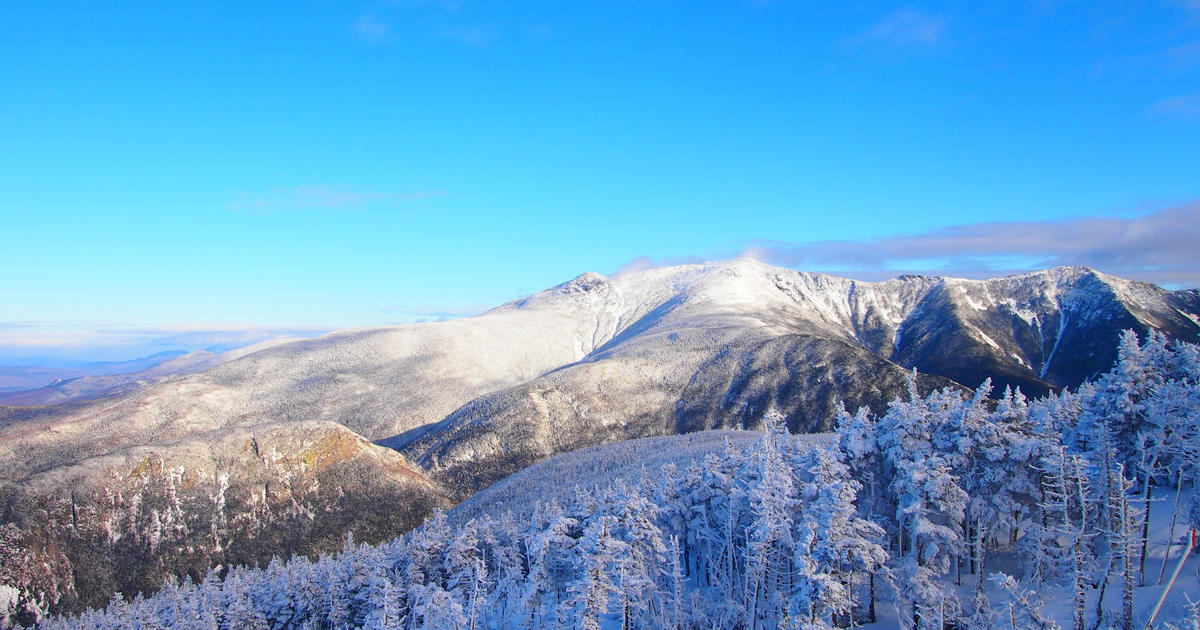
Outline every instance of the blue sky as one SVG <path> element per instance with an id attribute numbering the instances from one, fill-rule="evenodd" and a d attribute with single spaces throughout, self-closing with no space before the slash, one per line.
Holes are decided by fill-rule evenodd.
<path id="1" fill-rule="evenodd" d="M 456 316 L 562 282 L 584 271 L 752 254 L 776 264 L 876 278 L 902 271 L 987 275 L 1049 264 L 1082 264 L 1175 286 L 1200 285 L 1200 113 L 1200 3 L 1194 0 L 1139 2 L 1013 2 L 978 8 L 958 3 L 818 3 L 785 1 L 546 3 L 399 0 L 394 2 L 204 3 L 7 3 L 0 10 L 0 229 L 4 289 L 0 294 L 0 356 L 72 354 L 111 359 L 146 351 L 257 339 L 277 333 Z M 945 242 L 963 234 L 991 241 L 976 254 Z M 1060 231 L 1064 238 L 1026 242 L 1024 235 Z"/>

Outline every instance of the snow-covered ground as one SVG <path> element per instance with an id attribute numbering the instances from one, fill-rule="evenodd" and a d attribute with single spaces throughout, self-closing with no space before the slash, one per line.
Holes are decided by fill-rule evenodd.
<path id="1" fill-rule="evenodd" d="M 1152 500 L 1147 557 L 1144 584 L 1135 589 L 1134 627 L 1139 630 L 1145 628 L 1151 614 L 1164 592 L 1168 594 L 1152 628 L 1193 628 L 1188 622 L 1193 616 L 1191 603 L 1200 603 L 1200 541 L 1186 560 L 1173 586 L 1167 592 L 1167 587 L 1183 556 L 1190 531 L 1186 526 L 1188 503 L 1195 489 L 1184 487 L 1182 494 L 1170 488 Z M 1072 628 L 1071 591 L 1068 584 L 1046 583 L 1040 590 L 1029 584 L 1022 585 L 1034 595 L 1033 600 L 1045 616 L 1064 629 Z M 1007 591 L 993 580 L 985 579 L 985 591 L 994 608 L 993 628 L 1013 629 L 1008 607 L 1012 600 Z M 960 602 L 971 602 L 976 588 L 976 576 L 964 574 L 962 585 L 958 587 L 952 579 L 942 580 L 947 591 L 955 593 Z M 893 630 L 900 627 L 894 606 L 880 606 L 878 621 L 861 627 L 872 630 Z M 1120 610 L 1122 594 L 1118 574 L 1109 579 L 1101 609 L 1115 611 Z M 1023 575 L 1028 569 L 1016 563 L 1011 553 L 996 557 L 991 568 L 1015 575 Z M 1088 593 L 1087 607 L 1089 624 L 1094 622 L 1099 590 L 1093 587 Z M 1033 627 L 1025 614 L 1016 605 L 1018 630 Z M 1176 515 L 1177 499 L 1179 512 L 1169 557 L 1167 550 L 1172 517 Z"/>
<path id="2" fill-rule="evenodd" d="M 710 454 L 722 452 L 728 444 L 741 451 L 748 450 L 763 434 L 755 431 L 713 430 L 680 435 L 644 438 L 597 446 L 566 453 L 536 464 L 504 479 L 477 493 L 447 512 L 452 522 L 462 522 L 487 515 L 496 518 L 508 512 L 518 521 L 527 520 L 539 502 L 553 501 L 564 504 L 573 499 L 577 489 L 593 491 L 609 488 L 618 480 L 633 485 L 643 476 L 660 477 L 664 465 L 673 464 L 679 471 L 700 462 Z M 831 440 L 831 434 L 796 435 L 797 442 L 816 444 Z"/>

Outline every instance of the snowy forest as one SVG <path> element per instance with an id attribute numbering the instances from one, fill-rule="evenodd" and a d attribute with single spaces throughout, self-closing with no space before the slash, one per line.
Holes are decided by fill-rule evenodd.
<path id="1" fill-rule="evenodd" d="M 214 570 L 202 582 L 169 582 L 154 596 L 115 597 L 105 610 L 39 621 L 38 628 L 147 629 L 151 628 L 262 629 L 720 628 L 724 629 L 893 627 L 920 630 L 952 628 L 1130 629 L 1144 627 L 1162 587 L 1171 579 L 1192 528 L 1200 527 L 1200 503 L 1194 493 L 1200 466 L 1200 346 L 1174 342 L 1152 331 L 1142 340 L 1127 330 L 1114 368 L 1079 387 L 1031 400 L 1016 391 L 993 392 L 989 381 L 973 392 L 950 387 L 922 395 L 914 384 L 878 416 L 867 409 L 839 411 L 835 439 L 817 445 L 791 437 L 779 412 L 764 413 L 764 436 L 748 451 L 731 446 L 696 465 L 646 470 L 639 481 L 578 490 L 570 503 L 540 503 L 528 522 L 500 514 L 456 524 L 441 513 L 402 537 L 377 546 L 348 543 L 338 555 L 273 560 L 267 567 Z M 1191 563 L 1155 627 L 1200 628 L 1197 610 L 1184 595 L 1200 593 Z"/>

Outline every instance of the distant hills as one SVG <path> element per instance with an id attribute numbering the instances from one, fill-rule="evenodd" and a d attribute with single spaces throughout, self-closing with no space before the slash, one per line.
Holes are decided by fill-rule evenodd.
<path id="1" fill-rule="evenodd" d="M 34 389 L 51 385 L 63 381 L 86 376 L 102 376 L 135 373 L 139 372 L 186 353 L 182 351 L 167 351 L 126 361 L 106 361 L 92 362 L 70 361 L 56 361 L 46 358 L 13 359 L 0 364 L 0 401 L 6 393 Z"/>
<path id="2" fill-rule="evenodd" d="M 276 341 L 220 355 L 182 355 L 120 383 L 96 375 L 47 389 L 23 406 L 0 407 L 0 522 L 6 533 L 37 556 L 48 573 L 20 585 L 28 597 L 62 610 L 103 603 L 117 589 L 127 594 L 153 587 L 167 572 L 200 576 L 207 566 L 267 561 L 272 553 L 313 553 L 336 548 L 347 531 L 364 540 L 381 540 L 529 465 L 565 451 L 627 439 L 717 428 L 756 428 L 767 409 L 780 409 L 797 432 L 830 430 L 837 402 L 880 409 L 904 390 L 907 375 L 916 368 L 920 388 L 977 386 L 984 378 L 1034 394 L 1074 384 L 1111 367 L 1120 330 L 1157 331 L 1192 343 L 1200 339 L 1200 293 L 1167 290 L 1076 266 L 982 281 L 909 275 L 874 284 L 739 260 L 600 276 L 592 273 L 465 320 L 337 331 L 314 339 Z"/>
<path id="3" fill-rule="evenodd" d="M 124 362 L 99 362 L 83 364 L 74 368 L 50 368 L 18 366 L 0 367 L 0 375 L 9 369 L 13 375 L 30 375 L 47 374 L 56 379 L 43 386 L 12 388 L 8 391 L 0 390 L 0 405 L 27 407 L 57 405 L 65 403 L 118 395 L 140 389 L 168 378 L 201 372 L 254 351 L 297 339 L 281 337 L 254 345 L 216 353 L 204 350 L 190 352 L 168 351 Z M 39 376 L 30 382 L 45 382 L 45 376 Z"/>

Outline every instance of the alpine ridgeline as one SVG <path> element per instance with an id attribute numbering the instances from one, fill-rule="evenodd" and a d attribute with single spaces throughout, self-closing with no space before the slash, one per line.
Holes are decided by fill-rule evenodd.
<path id="1" fill-rule="evenodd" d="M 100 605 L 118 589 L 127 595 L 155 588 L 166 574 L 201 576 L 209 566 L 264 562 L 277 553 L 312 554 L 339 546 L 347 532 L 369 543 L 395 536 L 429 514 L 537 461 L 577 448 L 632 438 L 756 424 L 769 407 L 781 410 L 793 432 L 828 431 L 838 402 L 882 410 L 890 399 L 906 392 L 906 377 L 915 367 L 921 391 L 956 383 L 972 389 L 991 376 L 998 392 L 1011 385 L 1033 395 L 1078 383 L 1112 366 L 1122 329 L 1155 330 L 1192 343 L 1200 336 L 1200 293 L 1168 290 L 1074 266 L 984 281 L 908 276 L 873 284 L 739 260 L 600 276 L 591 273 L 467 320 L 338 331 L 321 337 L 244 349 L 195 373 L 125 383 L 106 397 L 51 406 L 0 408 L 0 589 L 14 607 L 36 612 Z"/>

